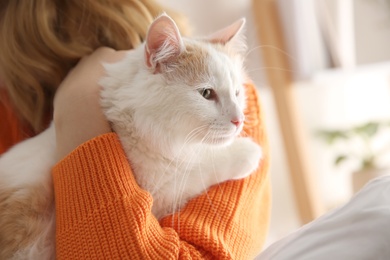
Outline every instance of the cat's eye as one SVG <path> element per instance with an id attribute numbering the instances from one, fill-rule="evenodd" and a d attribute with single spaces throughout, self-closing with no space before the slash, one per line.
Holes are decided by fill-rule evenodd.
<path id="1" fill-rule="evenodd" d="M 198 90 L 199 92 L 205 99 L 210 100 L 214 99 L 216 98 L 216 94 L 214 90 L 209 88 L 206 88 Z"/>

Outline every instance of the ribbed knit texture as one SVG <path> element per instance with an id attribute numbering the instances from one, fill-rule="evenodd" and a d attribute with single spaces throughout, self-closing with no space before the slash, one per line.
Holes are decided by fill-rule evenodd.
<path id="1" fill-rule="evenodd" d="M 227 182 L 213 187 L 207 192 L 189 202 L 181 211 L 158 222 L 151 213 L 152 197 L 137 185 L 116 134 L 112 133 L 100 136 L 81 145 L 54 167 L 53 171 L 57 216 L 56 245 L 57 259 L 233 259 L 253 259 L 260 251 L 264 243 L 269 223 L 270 201 L 270 193 L 268 176 L 269 160 L 268 145 L 265 134 L 261 112 L 256 91 L 253 85 L 247 85 L 248 100 L 247 121 L 242 134 L 250 136 L 263 147 L 264 157 L 258 170 L 249 177 L 243 180 Z"/>

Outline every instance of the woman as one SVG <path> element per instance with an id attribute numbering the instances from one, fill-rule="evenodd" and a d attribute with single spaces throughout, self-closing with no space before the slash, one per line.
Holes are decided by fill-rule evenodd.
<path id="1" fill-rule="evenodd" d="M 238 181 L 225 183 L 208 191 L 208 199 L 195 197 L 178 215 L 167 216 L 160 223 L 151 213 L 152 197 L 139 187 L 132 176 L 130 167 L 116 135 L 111 130 L 100 109 L 98 80 L 103 76 L 102 62 L 114 62 L 121 59 L 126 51 L 114 51 L 135 48 L 143 39 L 149 24 L 163 9 L 153 1 L 105 0 L 80 0 L 57 1 L 50 0 L 20 1 L 8 0 L 0 3 L 0 77 L 3 81 L 0 117 L 8 120 L 1 120 L 0 152 L 5 152 L 11 145 L 40 132 L 53 115 L 56 128 L 58 164 L 52 170 L 56 202 L 56 258 L 84 259 L 88 258 L 101 259 L 252 259 L 258 254 L 264 242 L 269 219 L 269 184 L 267 175 L 268 161 L 267 145 L 258 100 L 254 86 L 248 83 L 247 90 L 249 104 L 247 114 L 252 120 L 243 130 L 263 146 L 265 157 L 260 168 L 251 177 Z"/>

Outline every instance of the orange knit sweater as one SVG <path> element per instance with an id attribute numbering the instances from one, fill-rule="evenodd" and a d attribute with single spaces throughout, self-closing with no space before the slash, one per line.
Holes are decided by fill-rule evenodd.
<path id="1" fill-rule="evenodd" d="M 57 231 L 56 235 L 57 259 L 253 259 L 260 251 L 265 240 L 269 222 L 270 200 L 270 192 L 268 175 L 269 161 L 268 147 L 258 98 L 254 85 L 248 85 L 247 90 L 248 97 L 247 122 L 243 131 L 263 146 L 265 156 L 258 170 L 249 177 L 243 180 L 227 182 L 211 188 L 208 192 L 192 200 L 179 213 L 165 218 L 159 222 L 151 213 L 152 199 L 151 195 L 139 187 L 133 178 L 131 170 L 116 134 L 110 133 L 95 138 L 81 145 L 56 165 L 52 171 L 55 191 Z M 1 120 L 0 153 L 5 151 L 11 144 L 21 140 L 24 135 L 17 134 L 18 124 L 10 109 L 6 109 L 4 103 L 0 108 L 0 116 Z"/>

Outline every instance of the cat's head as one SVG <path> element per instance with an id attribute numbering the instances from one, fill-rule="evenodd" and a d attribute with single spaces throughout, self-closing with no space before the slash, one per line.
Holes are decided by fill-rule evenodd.
<path id="1" fill-rule="evenodd" d="M 181 142 L 193 143 L 194 142 L 221 145 L 229 144 L 241 131 L 244 123 L 245 93 L 243 85 L 246 79 L 243 69 L 243 55 L 246 47 L 243 38 L 243 28 L 245 20 L 241 19 L 227 27 L 214 33 L 207 37 L 198 39 L 191 39 L 182 37 L 174 21 L 168 16 L 164 14 L 155 20 L 149 28 L 144 47 L 144 61 L 151 78 L 155 77 L 161 80 L 160 86 L 148 90 L 151 99 L 159 99 L 155 107 L 151 104 L 149 108 L 143 111 L 148 114 L 139 113 L 139 129 L 151 129 L 153 125 L 159 130 L 163 129 L 163 135 L 171 135 Z"/>

